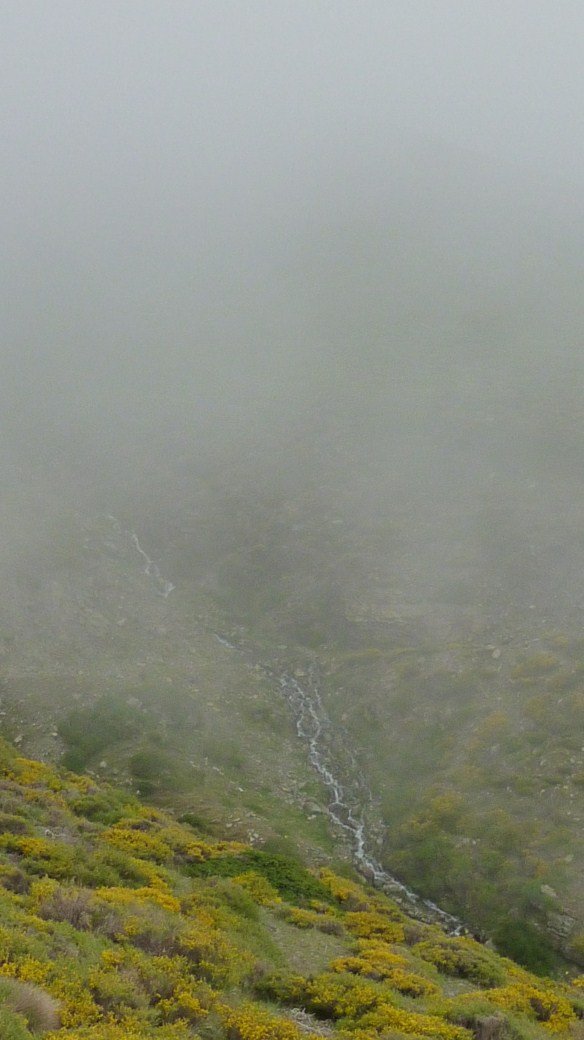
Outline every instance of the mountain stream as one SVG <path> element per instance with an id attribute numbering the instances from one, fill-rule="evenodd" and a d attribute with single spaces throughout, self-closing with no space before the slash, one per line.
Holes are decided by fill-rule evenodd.
<path id="1" fill-rule="evenodd" d="M 257 661 L 251 648 L 244 644 L 236 644 L 217 632 L 210 633 L 227 651 L 239 653 L 250 667 L 259 667 L 285 700 L 294 719 L 298 737 L 306 748 L 309 762 L 319 777 L 328 795 L 327 814 L 333 825 L 344 834 L 351 848 L 354 866 L 366 880 L 385 892 L 415 918 L 440 925 L 452 935 L 462 934 L 467 930 L 461 921 L 429 900 L 422 898 L 383 868 L 370 850 L 371 841 L 368 834 L 365 813 L 373 804 L 372 793 L 358 766 L 355 756 L 348 748 L 348 740 L 339 740 L 344 734 L 336 733 L 323 705 L 315 669 L 295 676 Z M 113 517 L 109 517 L 118 534 L 125 533 L 142 562 L 145 575 L 150 577 L 157 593 L 166 599 L 176 587 L 164 578 L 159 569 L 142 547 L 134 530 L 124 532 L 120 523 Z M 339 777 L 339 760 L 345 757 L 342 770 L 343 780 Z"/>

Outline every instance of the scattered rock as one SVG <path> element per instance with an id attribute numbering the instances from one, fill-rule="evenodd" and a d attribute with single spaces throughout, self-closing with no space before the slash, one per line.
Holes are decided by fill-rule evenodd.
<path id="1" fill-rule="evenodd" d="M 560 940 L 564 940 L 570 936 L 576 925 L 576 919 L 568 914 L 564 913 L 550 913 L 547 918 L 547 922 L 549 930 L 552 934 Z"/>
<path id="2" fill-rule="evenodd" d="M 324 809 L 317 803 L 313 801 L 305 801 L 302 807 L 304 811 L 313 815 L 321 815 L 325 813 L 325 809 Z"/>

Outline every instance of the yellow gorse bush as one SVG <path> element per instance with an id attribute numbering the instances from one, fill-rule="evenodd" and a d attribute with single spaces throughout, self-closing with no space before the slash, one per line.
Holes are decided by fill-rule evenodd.
<path id="1" fill-rule="evenodd" d="M 399 943 L 404 941 L 404 928 L 401 923 L 393 921 L 376 911 L 362 911 L 358 912 L 347 912 L 344 919 L 345 926 L 352 935 L 368 939 L 380 939 L 389 943 Z"/>
<path id="2" fill-rule="evenodd" d="M 471 1034 L 463 1025 L 465 1000 L 471 1016 L 472 1000 L 524 1029 L 515 1040 L 530 1040 L 534 1032 L 569 1036 L 584 979 L 575 980 L 571 987 L 541 980 L 468 939 L 448 939 L 436 928 L 408 925 L 419 941 L 409 949 L 404 943 L 405 915 L 384 896 L 324 869 L 319 876 L 325 890 L 314 901 L 314 888 L 299 889 L 283 904 L 272 859 L 254 850 L 253 869 L 246 869 L 251 849 L 239 842 L 206 840 L 159 809 L 141 805 L 130 795 L 20 757 L 0 743 L 1 777 L 6 793 L 5 831 L 0 834 L 0 1002 L 9 985 L 58 1002 L 62 1027 L 45 1034 L 45 1040 L 196 1040 L 200 1033 L 221 1040 L 312 1040 L 327 1030 L 339 1040 L 384 1040 L 387 1036 L 441 1040 L 470 1040 Z M 302 957 L 304 948 L 328 951 L 315 975 L 292 975 L 284 966 L 290 945 L 294 957 Z M 443 996 L 444 975 L 463 976 L 467 992 L 450 1001 Z M 311 1031 L 310 1017 L 293 1021 L 295 1007 L 328 1023 Z M 298 933 L 282 927 L 281 920 L 297 925 Z"/>
<path id="3" fill-rule="evenodd" d="M 133 889 L 118 887 L 101 887 L 96 890 L 96 895 L 101 899 L 113 905 L 124 907 L 130 907 L 135 904 L 146 904 L 155 905 L 172 913 L 180 913 L 181 903 L 167 888 L 159 886 L 145 886 Z"/>
<path id="4" fill-rule="evenodd" d="M 102 833 L 101 840 L 121 850 L 139 858 L 143 857 L 159 863 L 168 863 L 173 857 L 173 849 L 156 834 L 120 825 L 115 825 Z"/>
<path id="5" fill-rule="evenodd" d="M 17 756 L 6 776 L 24 786 L 35 786 L 39 784 L 53 792 L 61 791 L 64 786 L 64 782 L 53 768 L 41 762 Z"/>
<path id="6" fill-rule="evenodd" d="M 471 1034 L 465 1028 L 453 1025 L 434 1015 L 412 1013 L 388 1004 L 380 1004 L 375 1010 L 364 1015 L 360 1024 L 365 1027 L 372 1028 L 379 1033 L 390 1031 L 421 1037 L 430 1037 L 439 1040 L 470 1040 Z"/>
<path id="7" fill-rule="evenodd" d="M 253 1004 L 245 1004 L 239 1009 L 223 1009 L 222 1019 L 229 1040 L 317 1040 L 316 1035 L 308 1033 L 290 1021 L 276 1016 Z"/>
<path id="8" fill-rule="evenodd" d="M 576 1015 L 567 998 L 538 986 L 523 983 L 490 990 L 485 994 L 491 1002 L 501 1009 L 521 1013 L 542 1023 L 549 1032 L 556 1033 L 565 1032 L 576 1020 Z"/>
<path id="9" fill-rule="evenodd" d="M 246 891 L 258 905 L 267 906 L 283 902 L 277 891 L 264 876 L 255 871 L 248 871 L 233 877 L 232 881 Z M 298 913 L 304 912 L 299 910 Z"/>

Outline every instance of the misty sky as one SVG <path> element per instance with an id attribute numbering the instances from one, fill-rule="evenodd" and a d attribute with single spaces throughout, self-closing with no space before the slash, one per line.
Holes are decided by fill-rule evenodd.
<path id="1" fill-rule="evenodd" d="M 247 399 L 261 383 L 268 395 L 283 390 L 294 367 L 310 366 L 322 350 L 329 318 L 343 302 L 346 275 L 325 277 L 328 302 L 319 321 L 302 320 L 303 298 L 287 297 L 280 272 L 301 269 L 306 240 L 318 233 L 325 244 L 310 253 L 309 271 L 335 266 L 335 241 L 327 253 L 326 236 L 334 225 L 361 224 L 364 241 L 391 193 L 414 222 L 434 172 L 438 187 L 458 171 L 439 197 L 454 243 L 466 240 L 466 217 L 456 217 L 461 168 L 488 169 L 489 187 L 479 219 L 487 227 L 492 193 L 542 192 L 551 205 L 565 194 L 578 200 L 584 183 L 584 62 L 584 8 L 578 0 L 335 0 L 226 0 L 80 2 L 25 2 L 1 8 L 3 184 L 3 407 L 17 424 L 25 408 L 37 412 L 41 427 L 63 416 L 171 409 L 175 399 L 212 411 L 218 401 Z M 426 250 L 423 233 L 404 266 Z M 453 278 L 463 278 L 468 264 L 459 260 Z M 355 274 L 367 262 L 359 245 Z M 486 272 L 497 246 L 487 243 Z M 370 277 L 364 273 L 361 300 L 365 300 Z M 344 359 L 360 346 L 347 342 Z M 411 284 L 426 283 L 423 269 Z M 431 262 L 440 268 L 440 248 Z"/>

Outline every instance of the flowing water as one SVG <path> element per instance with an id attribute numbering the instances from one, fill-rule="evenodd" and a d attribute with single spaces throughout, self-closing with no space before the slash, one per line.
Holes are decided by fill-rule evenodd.
<path id="1" fill-rule="evenodd" d="M 295 722 L 297 735 L 305 747 L 311 765 L 320 778 L 328 796 L 327 814 L 334 825 L 343 833 L 351 847 L 354 864 L 362 876 L 396 900 L 414 917 L 441 924 L 450 934 L 460 934 L 466 929 L 461 921 L 432 902 L 422 898 L 383 868 L 371 851 L 372 842 L 368 833 L 366 814 L 373 804 L 372 793 L 342 733 L 336 732 L 324 707 L 315 669 L 300 678 L 257 660 L 252 649 L 244 644 L 236 644 L 217 632 L 213 632 L 214 637 L 226 651 L 239 653 L 249 666 L 261 669 L 287 703 Z M 127 537 L 143 564 L 144 573 L 150 578 L 157 593 L 166 599 L 175 588 L 174 584 L 164 578 L 159 569 L 143 548 L 134 530 L 125 531 L 115 517 L 109 517 L 118 534 Z"/>
<path id="2" fill-rule="evenodd" d="M 284 696 L 294 718 L 298 736 L 306 747 L 310 763 L 319 776 L 329 796 L 327 811 L 330 819 L 345 835 L 350 844 L 354 863 L 360 874 L 376 887 L 380 888 L 403 906 L 414 917 L 432 922 L 438 922 L 451 934 L 461 934 L 465 929 L 461 921 L 429 900 L 423 899 L 383 868 L 369 850 L 370 842 L 367 834 L 366 811 L 373 803 L 373 796 L 364 778 L 358 769 L 355 756 L 346 750 L 343 756 L 339 747 L 334 751 L 334 729 L 324 707 L 314 671 L 300 683 L 297 678 L 287 673 L 278 673 L 269 666 L 259 664 L 263 671 Z M 215 632 L 217 641 L 228 650 L 240 652 L 248 657 L 247 648 L 233 643 Z M 337 762 L 342 757 L 348 758 L 341 782 Z"/>

